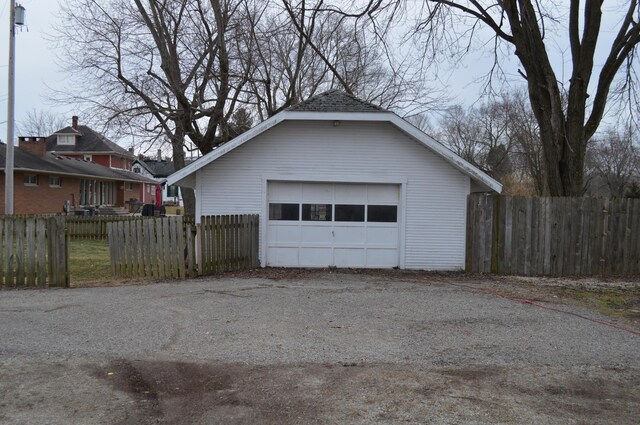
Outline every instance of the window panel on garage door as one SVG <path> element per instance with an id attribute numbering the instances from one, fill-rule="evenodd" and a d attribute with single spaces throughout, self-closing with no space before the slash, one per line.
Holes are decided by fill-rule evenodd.
<path id="1" fill-rule="evenodd" d="M 302 214 L 301 219 L 304 221 L 332 221 L 332 212 L 333 208 L 332 204 L 302 204 Z"/>
<path id="2" fill-rule="evenodd" d="M 388 223 L 397 222 L 397 205 L 367 205 L 367 222 L 379 222 Z"/>

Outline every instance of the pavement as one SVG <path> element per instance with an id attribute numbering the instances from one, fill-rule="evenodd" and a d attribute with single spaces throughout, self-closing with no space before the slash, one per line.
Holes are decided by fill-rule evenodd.
<path id="1" fill-rule="evenodd" d="M 583 423 L 636 423 L 640 413 L 640 335 L 596 323 L 612 319 L 572 305 L 559 304 L 552 307 L 582 316 L 571 315 L 511 301 L 482 290 L 486 283 L 446 277 L 426 282 L 372 274 L 319 273 L 311 277 L 281 280 L 227 277 L 148 285 L 54 290 L 17 290 L 0 292 L 0 423 L 58 424 L 211 423 Z"/>

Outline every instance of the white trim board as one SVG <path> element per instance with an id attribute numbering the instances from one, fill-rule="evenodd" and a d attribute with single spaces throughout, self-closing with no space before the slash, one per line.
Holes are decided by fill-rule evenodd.
<path id="1" fill-rule="evenodd" d="M 187 166 L 166 178 L 169 185 L 186 185 L 185 179 L 192 174 L 229 152 L 285 120 L 294 121 L 364 121 L 389 122 L 436 154 L 444 159 L 457 169 L 488 188 L 500 193 L 503 187 L 500 183 L 457 155 L 452 151 L 408 122 L 392 112 L 367 112 L 363 113 L 335 112 L 313 112 L 283 111 L 270 118 Z"/>

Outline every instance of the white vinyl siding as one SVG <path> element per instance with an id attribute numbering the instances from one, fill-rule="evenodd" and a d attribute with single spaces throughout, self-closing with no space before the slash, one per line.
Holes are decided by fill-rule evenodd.
<path id="1" fill-rule="evenodd" d="M 404 262 L 400 266 L 409 269 L 453 270 L 464 268 L 465 245 L 466 197 L 470 190 L 470 178 L 389 123 L 343 121 L 336 128 L 331 121 L 288 121 L 277 125 L 198 171 L 196 175 L 198 214 L 264 214 L 266 202 L 266 181 L 271 180 L 402 184 L 404 203 L 400 208 L 403 222 L 401 240 L 404 244 Z M 262 217 L 261 226 L 267 221 Z"/>

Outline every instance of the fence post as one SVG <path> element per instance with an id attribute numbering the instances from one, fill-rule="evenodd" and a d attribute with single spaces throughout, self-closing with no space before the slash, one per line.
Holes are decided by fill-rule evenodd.
<path id="1" fill-rule="evenodd" d="M 602 226 L 601 242 L 600 261 L 599 259 L 600 267 L 600 274 L 603 275 L 605 274 L 605 267 L 607 252 L 608 229 L 609 223 L 610 202 L 609 199 L 604 199 L 603 207 L 602 212 L 603 213 L 602 220 L 603 225 Z"/>
<path id="2" fill-rule="evenodd" d="M 496 274 L 499 273 L 500 268 L 499 259 L 499 249 L 500 225 L 499 221 L 500 203 L 501 198 L 499 194 L 492 194 L 493 201 L 492 240 L 491 272 Z"/>
<path id="3" fill-rule="evenodd" d="M 196 254 L 196 258 L 197 274 L 201 276 L 203 273 L 203 249 L 202 226 L 202 217 L 200 222 L 196 224 L 196 236 L 195 240 Z"/>
<path id="4" fill-rule="evenodd" d="M 67 262 L 66 255 L 67 251 L 63 217 L 54 217 L 49 219 L 47 223 L 48 231 L 48 242 L 49 282 L 49 287 L 68 287 Z"/>

